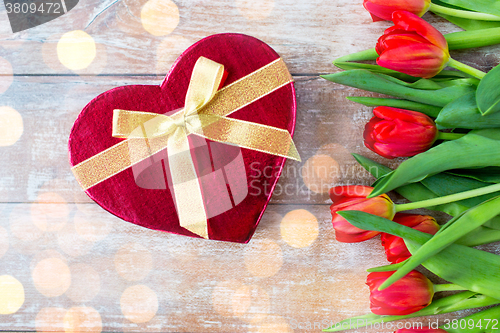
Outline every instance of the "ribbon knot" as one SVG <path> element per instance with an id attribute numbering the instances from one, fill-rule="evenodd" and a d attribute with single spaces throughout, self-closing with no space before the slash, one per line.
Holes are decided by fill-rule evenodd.
<path id="1" fill-rule="evenodd" d="M 112 133 L 113 137 L 128 139 L 73 167 L 73 172 L 82 186 L 87 189 L 166 148 L 173 187 L 172 193 L 177 210 L 180 226 L 204 238 L 208 238 L 208 222 L 200 185 L 190 152 L 188 136 L 194 134 L 210 140 L 234 145 L 300 161 L 300 157 L 287 130 L 227 117 L 231 113 L 293 81 L 280 58 L 251 74 L 218 91 L 224 72 L 224 66 L 204 57 L 200 57 L 194 67 L 186 95 L 184 108 L 169 116 L 149 112 L 114 109 Z M 129 159 L 128 161 L 122 159 L 112 160 L 122 155 Z M 95 167 L 103 169 L 100 173 L 93 171 Z M 240 93 L 244 87 L 245 94 Z M 229 100 L 228 95 L 234 100 Z"/>

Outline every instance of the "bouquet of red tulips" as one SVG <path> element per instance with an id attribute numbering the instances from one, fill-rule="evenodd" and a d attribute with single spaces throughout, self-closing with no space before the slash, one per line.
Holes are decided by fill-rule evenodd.
<path id="1" fill-rule="evenodd" d="M 377 179 L 373 186 L 338 186 L 330 189 L 332 220 L 337 240 L 343 242 L 360 242 L 380 235 L 390 265 L 370 269 L 367 281 L 370 291 L 371 314 L 343 320 L 325 331 L 335 331 L 356 328 L 402 319 L 498 305 L 458 320 L 445 322 L 441 327 L 422 327 L 417 330 L 398 330 L 397 333 L 426 332 L 491 332 L 500 329 L 500 256 L 473 247 L 500 240 L 500 65 L 486 73 L 454 60 L 450 54 L 450 50 L 489 45 L 500 43 L 500 3 L 496 0 L 392 0 L 364 0 L 364 5 L 374 20 L 392 20 L 394 24 L 379 39 L 375 48 L 339 58 L 333 63 L 345 71 L 323 76 L 329 81 L 387 95 L 395 98 L 348 97 L 353 101 L 369 106 L 375 106 L 374 117 L 365 125 L 364 145 L 384 158 L 409 157 L 394 170 L 354 153 L 356 160 Z M 466 30 L 444 36 L 421 17 L 429 10 Z M 401 213 L 418 207 L 447 213 L 452 218 L 441 226 L 432 216 Z M 450 283 L 435 285 L 416 269 L 420 265 Z M 386 193 L 393 190 L 408 199 L 410 203 L 394 204 Z M 450 296 L 434 299 L 434 294 L 443 291 L 461 291 Z M 376 64 L 361 62 L 375 60 Z M 457 70 L 445 70 L 448 66 Z"/>

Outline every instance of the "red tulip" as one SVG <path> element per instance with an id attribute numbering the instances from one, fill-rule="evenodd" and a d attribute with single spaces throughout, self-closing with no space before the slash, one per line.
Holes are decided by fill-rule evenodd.
<path id="1" fill-rule="evenodd" d="M 434 235 L 439 230 L 439 226 L 434 218 L 431 216 L 418 215 L 397 213 L 394 218 L 393 221 L 412 228 L 419 231 Z M 399 262 L 408 258 L 412 255 L 407 248 L 403 239 L 386 233 L 382 233 L 381 238 L 382 246 L 384 247 L 387 258 L 387 260 L 393 263 Z"/>
<path id="2" fill-rule="evenodd" d="M 417 77 L 428 78 L 432 77 L 439 73 L 447 64 L 450 58 L 448 47 L 446 40 L 442 34 L 428 23 L 416 15 L 406 11 L 395 11 L 392 15 L 392 19 L 395 25 L 387 29 L 379 39 L 375 49 L 379 55 L 377 62 L 378 65 Z"/>
<path id="3" fill-rule="evenodd" d="M 447 331 L 443 329 L 426 327 L 422 327 L 420 328 L 400 329 L 397 330 L 393 333 L 448 333 Z"/>
<path id="4" fill-rule="evenodd" d="M 431 303 L 434 293 L 433 285 L 431 281 L 427 279 L 424 275 L 417 271 L 413 270 L 405 276 L 386 289 L 379 291 L 378 288 L 385 280 L 395 272 L 378 272 L 370 273 L 367 278 L 367 284 L 370 290 L 370 308 L 373 313 L 379 315 L 407 315 L 418 311 L 426 307 Z"/>
<path id="5" fill-rule="evenodd" d="M 405 10 L 414 14 L 420 17 L 424 15 L 429 8 L 431 4 L 431 0 L 364 0 L 364 6 L 367 11 L 369 11 L 371 15 L 374 22 L 384 20 L 392 20 L 392 12 L 399 10 Z"/>
<path id="6" fill-rule="evenodd" d="M 389 197 L 385 194 L 369 199 L 366 198 L 374 188 L 366 186 L 356 185 L 354 186 L 338 186 L 330 189 L 330 197 L 333 202 L 331 207 L 332 219 L 332 223 L 335 230 L 336 239 L 341 242 L 351 243 L 364 241 L 381 233 L 377 231 L 368 231 L 355 227 L 337 213 L 338 211 L 349 210 L 357 210 L 376 215 L 389 219 L 393 219 L 395 212 L 395 208 L 393 203 Z"/>
<path id="7" fill-rule="evenodd" d="M 439 133 L 433 120 L 426 115 L 418 112 L 389 107 L 380 106 L 373 110 L 374 116 L 365 126 L 364 137 L 365 146 L 371 150 L 384 157 L 389 158 L 414 156 L 429 149 L 436 140 Z"/>

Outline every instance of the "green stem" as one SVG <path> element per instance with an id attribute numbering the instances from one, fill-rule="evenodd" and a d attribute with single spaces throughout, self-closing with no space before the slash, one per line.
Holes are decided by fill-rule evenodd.
<path id="1" fill-rule="evenodd" d="M 464 49 L 480 47 L 500 43 L 500 26 L 495 28 L 481 29 L 477 30 L 461 31 L 448 34 L 445 35 L 450 50 Z"/>
<path id="2" fill-rule="evenodd" d="M 474 12 L 467 10 L 463 10 L 437 5 L 435 3 L 431 3 L 431 8 L 429 9 L 431 12 L 469 19 L 471 20 L 490 21 L 500 21 L 500 16 L 493 15 L 484 13 Z"/>
<path id="3" fill-rule="evenodd" d="M 500 191 L 500 183 L 492 185 L 473 190 L 463 192 L 441 197 L 426 200 L 404 204 L 395 205 L 396 212 L 415 209 L 428 207 L 440 205 L 448 203 L 462 200 L 467 199 L 478 196 L 495 192 Z"/>
<path id="4" fill-rule="evenodd" d="M 374 48 L 373 48 L 346 55 L 341 57 L 334 60 L 333 63 L 334 65 L 336 62 L 340 62 L 359 61 L 372 60 L 377 59 L 378 55 Z"/>
<path id="5" fill-rule="evenodd" d="M 371 327 L 377 323 L 385 323 L 410 318 L 434 315 L 448 313 L 452 312 L 498 304 L 500 300 L 496 299 L 472 292 L 468 291 L 445 297 L 435 300 L 427 307 L 414 313 L 407 315 L 377 315 L 370 313 L 366 315 L 349 318 L 337 323 L 329 328 L 324 330 L 326 332 L 333 332 L 342 331 L 364 327 Z"/>
<path id="6" fill-rule="evenodd" d="M 458 244 L 471 247 L 500 241 L 500 230 L 497 230 L 486 227 L 483 225 L 472 231 L 467 234 L 456 241 L 455 244 Z"/>
<path id="7" fill-rule="evenodd" d="M 447 323 L 439 327 L 449 333 L 480 333 L 498 331 L 497 323 L 495 320 L 496 318 L 500 318 L 500 306 L 496 306 L 473 314 L 466 317 L 461 318 L 458 325 L 454 325 L 450 322 Z M 464 326 L 460 327 L 460 323 L 468 323 L 464 329 Z"/>
<path id="8" fill-rule="evenodd" d="M 500 21 L 500 16 L 478 12 L 469 11 L 456 9 L 438 5 L 432 2 L 429 10 L 435 13 L 443 14 L 452 16 L 457 17 L 475 20 L 492 21 Z"/>
<path id="9" fill-rule="evenodd" d="M 406 260 L 399 263 L 382 266 L 375 267 L 367 269 L 367 272 L 380 272 L 395 271 L 404 265 L 407 261 L 408 260 Z"/>
<path id="10" fill-rule="evenodd" d="M 466 290 L 466 289 L 462 287 L 455 284 L 435 284 L 434 287 L 434 292 L 451 291 L 462 291 Z"/>
<path id="11" fill-rule="evenodd" d="M 437 140 L 453 140 L 458 139 L 464 136 L 466 134 L 456 133 L 438 132 Z"/>
<path id="12" fill-rule="evenodd" d="M 447 65 L 451 67 L 459 70 L 465 73 L 473 76 L 479 79 L 481 79 L 487 74 L 484 72 L 479 70 L 472 67 L 450 58 L 448 63 Z"/>

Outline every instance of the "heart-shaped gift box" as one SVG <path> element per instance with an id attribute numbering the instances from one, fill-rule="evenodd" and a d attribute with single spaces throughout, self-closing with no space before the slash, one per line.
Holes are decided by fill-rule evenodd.
<path id="1" fill-rule="evenodd" d="M 185 106 L 186 96 L 198 60 L 203 57 L 224 66 L 223 87 L 218 93 L 226 106 L 233 108 L 228 118 L 259 124 L 293 133 L 296 119 L 296 103 L 294 86 L 290 76 L 278 54 L 262 41 L 242 34 L 219 34 L 202 39 L 184 52 L 176 61 L 161 85 L 134 85 L 118 87 L 99 95 L 84 108 L 75 122 L 69 138 L 70 163 L 75 174 L 89 196 L 104 209 L 126 221 L 148 228 L 194 237 L 201 237 L 180 225 L 176 200 L 178 193 L 173 188 L 170 172 L 168 149 L 162 149 L 114 174 L 102 177 L 99 182 L 84 186 L 81 179 L 99 174 L 116 164 L 118 159 L 129 159 L 128 153 L 114 154 L 107 152 L 125 141 L 113 136 L 114 110 L 131 110 L 169 116 L 174 115 Z M 184 197 L 196 196 L 197 191 L 201 193 L 209 239 L 245 243 L 250 240 L 267 206 L 286 160 L 285 155 L 272 154 L 243 146 L 218 142 L 196 135 L 189 135 L 187 139 L 189 143 L 187 154 L 191 156 L 196 174 L 199 190 L 188 193 L 182 193 Z M 107 154 L 99 163 L 90 163 L 79 176 L 75 169 L 89 161 Z M 272 146 L 274 139 L 264 136 L 261 141 Z M 275 72 L 265 70 L 281 65 Z M 253 136 L 247 133 L 238 133 L 245 137 Z"/>

